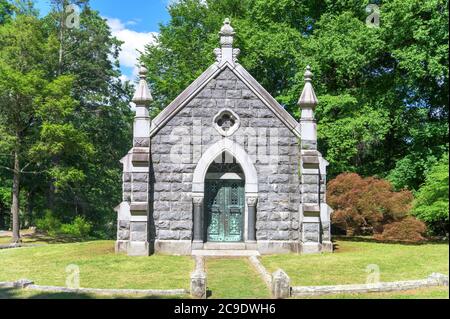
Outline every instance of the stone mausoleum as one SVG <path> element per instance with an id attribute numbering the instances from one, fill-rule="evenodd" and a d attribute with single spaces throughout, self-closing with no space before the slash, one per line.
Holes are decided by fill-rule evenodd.
<path id="1" fill-rule="evenodd" d="M 312 84 L 312 73 L 308 66 L 305 75 L 305 86 L 298 103 L 301 110 L 301 119 L 297 121 L 238 63 L 239 49 L 233 47 L 234 31 L 227 18 L 220 32 L 220 48 L 215 49 L 216 61 L 155 118 L 149 118 L 152 97 L 146 81 L 146 68 L 140 68 L 140 81 L 133 99 L 136 106 L 133 147 L 123 159 L 123 201 L 116 209 L 118 216 L 118 228 L 116 251 L 135 256 L 149 255 L 156 253 L 183 255 L 248 255 L 290 253 L 314 253 L 332 250 L 330 227 L 331 210 L 326 203 L 326 170 L 328 163 L 317 150 L 317 134 L 314 111 L 318 102 Z"/>

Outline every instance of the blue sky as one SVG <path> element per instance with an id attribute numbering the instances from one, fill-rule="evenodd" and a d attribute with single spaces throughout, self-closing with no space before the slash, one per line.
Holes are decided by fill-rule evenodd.
<path id="1" fill-rule="evenodd" d="M 122 52 L 120 57 L 121 67 L 124 79 L 134 80 L 136 75 L 136 59 L 139 55 L 138 50 L 142 51 L 145 45 L 153 41 L 153 37 L 159 30 L 159 23 L 165 23 L 170 19 L 166 7 L 171 0 L 91 0 L 91 7 L 99 11 L 101 16 L 107 19 L 114 36 L 125 42 L 122 48 Z M 47 13 L 50 7 L 50 0 L 37 0 L 37 6 L 42 15 Z"/>

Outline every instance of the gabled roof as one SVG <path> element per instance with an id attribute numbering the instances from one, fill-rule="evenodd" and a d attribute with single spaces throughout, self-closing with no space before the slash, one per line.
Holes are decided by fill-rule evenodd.
<path id="1" fill-rule="evenodd" d="M 150 137 L 154 136 L 163 126 L 187 105 L 210 81 L 227 68 L 253 92 L 294 134 L 300 138 L 300 125 L 272 96 L 237 62 L 237 58 L 241 50 L 233 48 L 234 36 L 234 31 L 230 23 L 229 19 L 226 19 L 222 28 L 219 34 L 221 47 L 214 50 L 217 58 L 216 62 L 212 65 L 189 86 L 152 121 L 150 132 Z"/>
<path id="2" fill-rule="evenodd" d="M 240 64 L 236 63 L 232 66 L 228 61 L 222 64 L 216 63 L 212 65 L 189 86 L 176 98 L 156 117 L 152 121 L 150 135 L 152 137 L 169 121 L 177 114 L 200 92 L 205 88 L 210 81 L 227 68 L 236 75 L 236 77 L 240 80 L 267 106 L 294 134 L 300 137 L 300 124 L 273 98 Z"/>

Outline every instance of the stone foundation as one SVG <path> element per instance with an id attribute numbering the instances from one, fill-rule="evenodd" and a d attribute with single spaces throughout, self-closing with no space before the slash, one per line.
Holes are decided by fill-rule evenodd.
<path id="1" fill-rule="evenodd" d="M 188 256 L 192 255 L 193 250 L 226 250 L 257 251 L 262 255 L 289 254 L 301 254 L 324 253 L 329 253 L 333 252 L 333 246 L 332 242 L 314 243 L 301 243 L 293 241 L 259 241 L 255 243 L 195 243 L 190 241 L 166 240 L 158 240 L 149 243 L 145 242 L 133 242 L 120 240 L 116 241 L 115 248 L 116 253 L 124 253 L 130 256 L 148 256 L 154 253 L 165 255 L 171 255 Z"/>

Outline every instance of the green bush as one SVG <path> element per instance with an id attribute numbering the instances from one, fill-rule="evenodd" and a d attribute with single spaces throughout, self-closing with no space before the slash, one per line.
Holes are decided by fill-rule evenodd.
<path id="1" fill-rule="evenodd" d="M 88 238 L 91 233 L 92 229 L 92 224 L 85 219 L 84 217 L 78 216 L 70 223 L 62 223 L 52 212 L 48 210 L 43 218 L 36 220 L 36 226 L 38 230 L 44 232 L 53 237 L 60 235 L 68 236 L 80 239 L 84 239 Z"/>
<path id="2" fill-rule="evenodd" d="M 61 223 L 59 219 L 55 217 L 51 211 L 46 209 L 44 217 L 36 220 L 36 226 L 38 231 L 41 231 L 47 233 L 51 236 L 56 236 L 59 232 L 61 227 Z"/>
<path id="3" fill-rule="evenodd" d="M 448 236 L 449 228 L 449 158 L 447 154 L 440 160 L 438 164 L 431 168 L 426 177 L 426 182 L 418 191 L 412 212 L 413 215 L 427 224 L 428 228 L 432 230 L 435 235 L 444 235 Z"/>
<path id="4" fill-rule="evenodd" d="M 60 233 L 64 235 L 65 235 L 78 238 L 83 239 L 87 238 L 90 234 L 92 229 L 92 224 L 87 221 L 86 221 L 84 217 L 77 216 L 72 223 L 68 224 L 62 224 L 60 229 Z"/>

